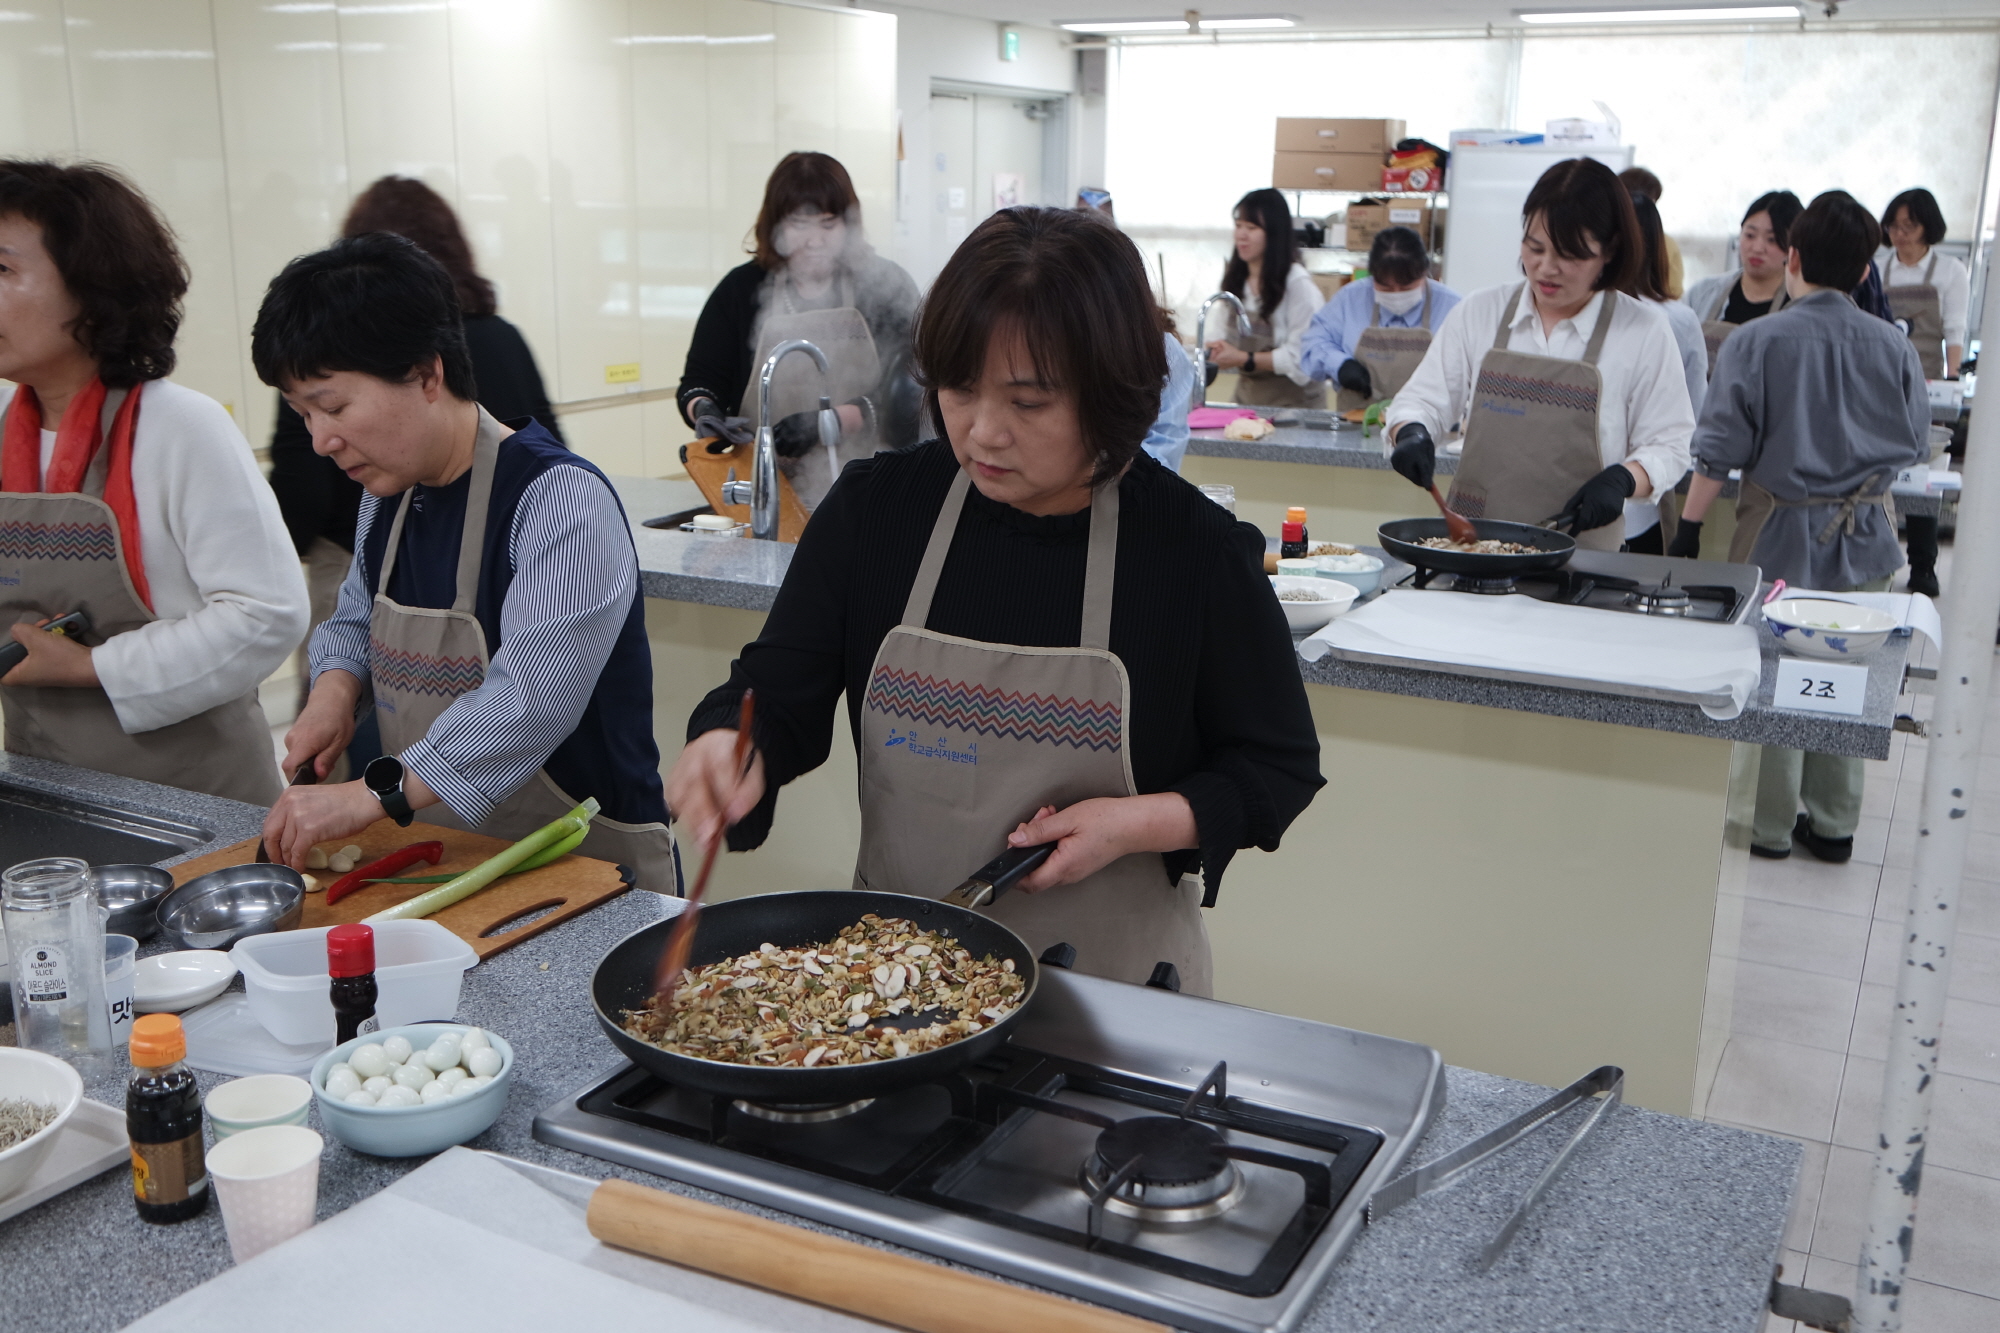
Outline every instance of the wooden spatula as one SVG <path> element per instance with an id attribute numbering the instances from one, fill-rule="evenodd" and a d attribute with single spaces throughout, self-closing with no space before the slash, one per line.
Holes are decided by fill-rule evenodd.
<path id="1" fill-rule="evenodd" d="M 1446 520 L 1448 536 L 1455 543 L 1471 544 L 1479 540 L 1476 529 L 1472 521 L 1450 509 L 1433 481 L 1429 488 L 1429 492 Z"/>
<path id="2" fill-rule="evenodd" d="M 719 833 L 706 850 L 696 882 L 670 932 L 656 970 L 654 987 L 660 1008 L 664 1011 L 671 1001 L 674 990 L 689 961 L 700 906 L 719 850 L 726 838 L 726 833 Z M 747 772 L 751 749 L 751 730 L 754 713 L 754 690 L 746 689 L 741 701 L 738 732 L 734 753 L 734 773 L 739 783 Z"/>

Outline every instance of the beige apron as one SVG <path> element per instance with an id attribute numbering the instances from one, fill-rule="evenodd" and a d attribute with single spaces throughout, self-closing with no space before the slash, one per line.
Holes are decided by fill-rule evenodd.
<path id="1" fill-rule="evenodd" d="M 1893 532 L 1895 515 L 1888 485 L 1892 474 L 1883 473 L 1871 477 L 1853 491 L 1843 496 L 1811 497 L 1795 501 L 1778 500 L 1770 491 L 1745 477 L 1740 481 L 1736 509 L 1736 526 L 1733 533 L 1728 557 L 1731 563 L 1750 563 L 1762 531 L 1776 510 L 1837 504 L 1838 509 L 1814 534 L 1816 541 L 1823 544 L 1831 541 L 1837 532 L 1853 533 L 1855 529 L 1855 511 L 1862 504 L 1879 504 L 1888 515 Z"/>
<path id="2" fill-rule="evenodd" d="M 924 627 L 969 487 L 969 476 L 961 469 L 944 499 L 900 624 L 888 633 L 876 655 L 862 712 L 860 773 L 862 834 L 854 886 L 934 898 L 943 896 L 1005 848 L 1007 835 L 1045 803 L 1060 809 L 1083 799 L 1135 795 L 1129 751 L 1129 683 L 1123 663 L 1108 649 L 1119 508 L 1116 482 L 1098 487 L 1092 504 L 1080 643 L 1075 649 L 998 644 L 947 636 Z M 1080 972 L 1142 984 L 1160 960 L 1177 967 L 1185 993 L 1207 995 L 1213 990 L 1210 949 L 1193 880 L 1171 883 L 1157 852 L 1123 857 L 1082 881 L 1030 895 L 1015 890 L 987 911 L 1021 935 L 1035 954 L 1060 941 L 1074 945 Z"/>
<path id="3" fill-rule="evenodd" d="M 836 406 L 875 394 L 881 378 L 881 363 L 871 331 L 856 304 L 853 277 L 843 270 L 838 280 L 840 305 L 832 309 L 794 310 L 795 299 L 790 279 L 782 272 L 773 280 L 768 303 L 758 323 L 751 374 L 741 409 L 755 428 L 763 424 L 759 418 L 759 389 L 764 362 L 779 344 L 796 339 L 809 340 L 828 357 L 828 373 L 823 377 L 808 355 L 788 355 L 773 375 L 771 410 L 774 423 L 800 411 L 816 411 L 823 395 Z M 872 456 L 878 446 L 873 417 L 858 430 L 845 433 L 833 456 L 816 444 L 799 457 L 777 460 L 800 502 L 809 512 L 818 506 L 846 462 Z"/>
<path id="4" fill-rule="evenodd" d="M 1741 326 L 1721 320 L 1720 316 L 1727 306 L 1729 295 L 1741 281 L 1739 276 L 1738 283 L 1724 284 L 1702 317 L 1702 330 L 1706 347 L 1708 368 L 1711 377 L 1720 346 Z M 1775 314 L 1788 303 L 1788 290 L 1782 281 L 1767 314 Z"/>
<path id="5" fill-rule="evenodd" d="M 1262 368 L 1247 374 L 1239 369 L 1234 401 L 1244 405 L 1325 409 L 1325 384 L 1317 380 L 1303 386 L 1270 368 L 1269 352 L 1276 347 L 1270 322 L 1261 315 L 1250 316 L 1251 337 L 1231 337 L 1230 344 L 1246 352 L 1264 354 Z"/>
<path id="6" fill-rule="evenodd" d="M 1596 365 L 1613 318 L 1617 294 L 1607 291 L 1581 361 L 1508 350 L 1512 323 L 1526 287 L 1523 283 L 1508 301 L 1492 348 L 1483 356 L 1465 424 L 1465 444 L 1448 500 L 1451 508 L 1466 516 L 1540 525 L 1557 516 L 1583 484 L 1604 469 L 1598 436 L 1598 405 L 1603 383 Z M 1579 547 L 1615 551 L 1623 544 L 1623 514 L 1611 523 L 1576 535 Z"/>
<path id="7" fill-rule="evenodd" d="M 456 574 L 455 602 L 450 609 L 401 606 L 387 594 L 413 492 L 406 492 L 397 508 L 386 542 L 371 613 L 370 667 L 384 753 L 397 754 L 419 741 L 455 700 L 481 686 L 489 663 L 485 632 L 475 614 L 488 510 L 498 452 L 505 428 L 481 408 Z M 638 887 L 669 895 L 680 893 L 671 833 L 663 823 L 624 824 L 599 814 L 576 852 L 631 868 Z M 571 811 L 579 802 L 539 771 L 472 830 L 509 841 L 517 840 Z M 416 813 L 420 821 L 448 827 L 473 829 L 441 802 Z"/>
<path id="8" fill-rule="evenodd" d="M 1947 369 L 1944 353 L 1944 331 L 1940 294 L 1933 284 L 1938 257 L 1934 247 L 1921 284 L 1890 286 L 1885 282 L 1884 293 L 1892 314 L 1899 320 L 1907 322 L 1909 339 L 1917 350 L 1925 377 L 1930 380 L 1944 379 Z"/>
<path id="9" fill-rule="evenodd" d="M 1352 358 L 1368 367 L 1374 396 L 1370 399 L 1343 387 L 1337 391 L 1337 409 L 1343 411 L 1363 409 L 1371 402 L 1393 397 L 1404 386 L 1420 364 L 1432 341 L 1431 324 L 1432 289 L 1427 279 L 1420 327 L 1392 328 L 1381 326 L 1381 305 L 1375 305 L 1370 324 L 1357 339 Z"/>
<path id="10" fill-rule="evenodd" d="M 281 791 L 271 734 L 255 691 L 174 724 L 138 734 L 125 733 L 102 687 L 7 687 L 0 690 L 4 705 L 6 751 L 258 805 L 272 805 Z M 155 621 L 132 585 L 114 513 L 101 498 L 110 451 L 107 444 L 92 462 L 84 483 L 87 493 L 0 493 L 0 625 L 48 619 L 81 609 L 90 616 L 95 643 Z M 127 391 L 113 388 L 106 395 L 101 426 L 105 439 Z"/>

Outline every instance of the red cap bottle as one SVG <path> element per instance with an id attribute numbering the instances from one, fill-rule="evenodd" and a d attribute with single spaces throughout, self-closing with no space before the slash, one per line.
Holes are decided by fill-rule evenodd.
<path id="1" fill-rule="evenodd" d="M 329 975 L 336 978 L 357 976 L 372 973 L 375 968 L 373 928 L 364 924 L 345 924 L 332 927 L 327 936 Z"/>
<path id="2" fill-rule="evenodd" d="M 1306 535 L 1303 522 L 1286 521 L 1281 524 L 1280 557 L 1288 559 L 1304 557 L 1306 553 Z"/>
<path id="3" fill-rule="evenodd" d="M 378 991 L 375 975 L 374 931 L 366 924 L 346 924 L 330 928 L 327 937 L 328 966 L 330 977 L 330 997 L 336 1019 L 336 1044 L 344 1043 L 363 1033 L 376 1030 L 375 1013 Z"/>

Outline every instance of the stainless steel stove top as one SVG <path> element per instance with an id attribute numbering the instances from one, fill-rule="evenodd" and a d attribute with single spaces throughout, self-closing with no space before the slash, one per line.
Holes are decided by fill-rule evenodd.
<path id="1" fill-rule="evenodd" d="M 1563 568 L 1506 580 L 1480 580 L 1460 575 L 1412 571 L 1399 564 L 1404 573 L 1391 584 L 1396 588 L 1483 594 L 1519 594 L 1541 600 L 1637 614 L 1661 614 L 1708 622 L 1743 623 L 1758 606 L 1762 574 L 1757 566 L 1578 549 Z"/>
<path id="2" fill-rule="evenodd" d="M 545 1109 L 533 1126 L 540 1140 L 1193 1330 L 1239 1333 L 1296 1328 L 1362 1224 L 1366 1197 L 1398 1170 L 1444 1106 L 1443 1066 L 1427 1046 L 1048 968 L 1012 1043 L 964 1077 L 905 1090 L 852 1108 L 756 1108 L 671 1088 L 629 1065 Z"/>

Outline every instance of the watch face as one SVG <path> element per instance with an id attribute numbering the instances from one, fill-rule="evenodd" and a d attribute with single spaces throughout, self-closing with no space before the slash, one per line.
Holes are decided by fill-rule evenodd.
<path id="1" fill-rule="evenodd" d="M 400 788 L 404 772 L 403 767 L 398 759 L 389 755 L 382 755 L 370 762 L 363 773 L 364 784 L 372 791 L 379 793 L 395 791 Z"/>

